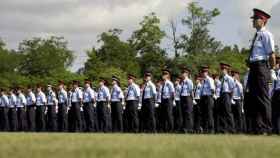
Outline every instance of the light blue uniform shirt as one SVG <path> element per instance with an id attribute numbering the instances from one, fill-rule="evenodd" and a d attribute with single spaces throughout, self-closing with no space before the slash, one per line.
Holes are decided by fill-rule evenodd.
<path id="1" fill-rule="evenodd" d="M 188 78 L 184 80 L 183 81 L 181 84 L 181 89 L 180 96 L 191 96 L 193 91 L 193 81 Z"/>
<path id="2" fill-rule="evenodd" d="M 221 81 L 219 80 L 215 80 L 215 84 L 216 88 L 215 93 L 215 95 L 218 99 L 220 97 L 221 89 Z"/>
<path id="3" fill-rule="evenodd" d="M 47 101 L 46 96 L 42 91 L 41 91 L 37 93 L 36 96 L 36 106 L 40 106 L 45 105 Z"/>
<path id="4" fill-rule="evenodd" d="M 206 76 L 206 77 L 202 82 L 201 96 L 212 96 L 214 91 L 215 91 L 215 83 L 213 79 L 214 78 L 209 77 L 211 76 Z"/>
<path id="5" fill-rule="evenodd" d="M 169 80 L 168 80 L 164 81 L 164 82 L 161 89 L 162 97 L 161 95 L 162 99 L 168 99 L 172 97 L 174 97 L 175 93 L 175 89 L 173 83 Z"/>
<path id="6" fill-rule="evenodd" d="M 91 103 L 89 102 L 93 103 L 95 99 L 95 94 L 94 90 L 90 87 L 86 88 L 83 92 L 83 102 L 86 103 Z"/>
<path id="7" fill-rule="evenodd" d="M 56 100 L 56 96 L 55 92 L 51 90 L 51 92 L 50 90 L 47 94 L 47 105 L 54 105 Z"/>
<path id="8" fill-rule="evenodd" d="M 83 95 L 82 91 L 78 86 L 75 90 L 70 93 L 71 97 L 71 101 L 72 103 L 76 103 L 82 101 L 83 97 Z"/>
<path id="9" fill-rule="evenodd" d="M 235 80 L 235 86 L 233 92 L 233 99 L 240 100 L 243 96 L 243 87 L 241 83 L 239 81 Z"/>
<path id="10" fill-rule="evenodd" d="M 34 93 L 33 92 L 29 92 L 26 98 L 27 98 L 27 106 L 30 106 L 35 104 L 36 102 L 36 98 Z"/>
<path id="11" fill-rule="evenodd" d="M 9 95 L 8 99 L 9 97 L 9 101 L 8 108 L 12 108 L 16 107 L 17 102 L 17 98 L 15 94 L 10 94 L 12 95 Z"/>
<path id="12" fill-rule="evenodd" d="M 147 81 L 149 82 L 145 83 L 143 91 L 144 97 L 144 99 L 148 99 L 155 98 L 156 96 L 156 92 L 157 94 L 156 90 L 156 86 L 155 88 L 154 82 L 153 84 L 151 81 Z"/>
<path id="13" fill-rule="evenodd" d="M 178 101 L 180 100 L 181 86 L 180 84 L 179 84 L 175 86 L 175 100 Z"/>
<path id="14" fill-rule="evenodd" d="M 134 83 L 132 83 L 132 84 L 128 86 L 126 97 L 127 102 L 128 101 L 133 100 L 137 100 L 137 101 L 141 98 L 139 98 L 141 94 L 141 91 L 138 85 Z"/>
<path id="15" fill-rule="evenodd" d="M 157 92 L 156 101 L 157 103 L 161 103 L 161 92 L 162 86 L 158 86 L 160 87 L 157 87 Z"/>
<path id="16" fill-rule="evenodd" d="M 223 76 L 221 80 L 221 93 L 232 93 L 235 86 L 235 83 L 233 78 L 227 74 Z"/>
<path id="17" fill-rule="evenodd" d="M 195 86 L 194 93 L 194 99 L 198 100 L 199 98 L 200 100 L 201 95 L 202 85 L 203 84 L 199 83 Z"/>
<path id="18" fill-rule="evenodd" d="M 58 103 L 61 104 L 67 104 L 68 100 L 68 96 L 66 90 L 62 89 L 60 91 L 59 89 L 58 96 Z"/>
<path id="19" fill-rule="evenodd" d="M 108 88 L 109 87 L 107 87 L 103 85 L 103 86 L 100 87 L 97 93 L 97 100 L 98 102 L 103 101 L 109 101 L 110 99 L 110 92 Z"/>
<path id="20" fill-rule="evenodd" d="M 0 103 L 1 107 L 8 107 L 9 103 L 9 99 L 7 95 L 3 95 L 2 97 L 1 95 L 1 105 Z"/>
<path id="21" fill-rule="evenodd" d="M 255 41 L 251 44 L 253 45 L 252 50 L 250 57 L 250 62 L 254 62 L 264 60 L 268 60 L 268 59 L 272 52 L 275 52 L 275 49 L 273 36 L 264 26 L 263 28 L 257 31 L 257 35 Z"/>
<path id="22" fill-rule="evenodd" d="M 118 85 L 114 85 L 111 92 L 111 102 L 120 102 L 124 97 L 123 91 L 121 89 Z"/>
<path id="23" fill-rule="evenodd" d="M 26 106 L 27 102 L 26 98 L 21 92 L 19 95 L 18 93 L 16 107 L 18 108 L 22 108 Z"/>

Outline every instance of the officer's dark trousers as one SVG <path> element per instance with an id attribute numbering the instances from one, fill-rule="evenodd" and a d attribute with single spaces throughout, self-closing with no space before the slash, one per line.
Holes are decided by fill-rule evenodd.
<path id="1" fill-rule="evenodd" d="M 219 121 L 218 120 L 219 126 L 218 124 L 219 131 L 217 132 L 222 133 L 234 133 L 234 123 L 232 111 L 231 104 L 231 94 L 227 93 L 223 93 L 220 97 L 220 101 L 218 109 Z"/>
<path id="2" fill-rule="evenodd" d="M 99 101 L 98 103 L 97 101 L 97 111 L 98 127 L 100 132 L 108 132 L 108 117 L 107 119 L 108 113 L 107 115 L 108 109 L 107 111 L 108 107 L 107 102 L 103 101 Z"/>
<path id="3" fill-rule="evenodd" d="M 97 114 L 97 108 L 95 107 L 93 107 L 93 121 L 94 131 L 99 131 L 99 128 Z"/>
<path id="4" fill-rule="evenodd" d="M 180 97 L 181 105 L 183 120 L 183 132 L 190 133 L 194 132 L 193 131 L 193 101 L 191 96 L 182 96 Z"/>
<path id="5" fill-rule="evenodd" d="M 274 92 L 272 99 L 272 119 L 273 129 L 273 133 L 278 134 L 280 134 L 280 90 L 278 90 Z"/>
<path id="6" fill-rule="evenodd" d="M 57 127 L 58 131 L 62 132 L 66 132 L 67 130 L 67 124 L 68 126 L 67 121 L 68 123 L 67 118 L 67 107 L 66 103 L 59 103 L 58 106 L 57 121 L 58 129 Z"/>
<path id="7" fill-rule="evenodd" d="M 9 125 L 8 112 L 8 108 L 6 107 L 0 107 L 0 130 L 3 131 L 8 131 L 9 129 Z"/>
<path id="8" fill-rule="evenodd" d="M 130 100 L 126 102 L 127 116 L 127 120 L 128 132 L 134 132 L 134 133 L 138 132 L 139 128 L 139 124 L 138 109 L 138 101 L 134 100 Z"/>
<path id="9" fill-rule="evenodd" d="M 122 132 L 123 130 L 123 110 L 121 102 L 111 102 L 111 110 L 112 126 L 112 131 L 115 132 Z"/>
<path id="10" fill-rule="evenodd" d="M 251 96 L 250 104 L 251 108 L 253 117 L 253 132 L 257 134 L 271 132 L 272 127 L 271 116 L 271 104 L 269 96 L 269 88 L 268 83 L 270 79 L 270 71 L 268 67 L 268 65 L 266 61 L 258 61 L 260 62 L 255 62 L 250 64 L 250 70 L 248 80 L 249 92 Z"/>
<path id="11" fill-rule="evenodd" d="M 26 116 L 27 130 L 31 132 L 34 132 L 35 130 L 36 125 L 35 122 L 35 105 L 31 105 L 27 106 Z"/>
<path id="12" fill-rule="evenodd" d="M 179 132 L 181 131 L 183 122 L 182 113 L 181 104 L 179 100 L 175 101 L 176 104 L 173 111 L 174 111 L 173 115 L 174 119 L 174 131 Z"/>
<path id="13" fill-rule="evenodd" d="M 36 106 L 36 131 L 41 132 L 45 131 L 46 126 L 45 119 L 45 112 L 44 114 L 45 110 L 45 106 L 41 105 L 42 106 Z"/>
<path id="14" fill-rule="evenodd" d="M 174 120 L 172 111 L 173 107 L 173 102 L 171 98 L 167 99 L 162 99 L 161 104 L 160 111 L 161 109 L 160 116 L 160 122 L 161 122 L 160 124 L 162 133 L 163 132 L 172 132 L 174 127 Z"/>
<path id="15" fill-rule="evenodd" d="M 47 108 L 47 129 L 48 131 L 52 131 L 52 132 L 57 130 L 57 124 L 56 124 L 57 122 L 55 105 L 48 105 Z"/>
<path id="16" fill-rule="evenodd" d="M 155 112 L 156 126 L 156 131 L 159 132 L 161 131 L 161 127 L 160 123 L 162 122 L 160 120 L 161 116 L 160 118 L 161 114 L 161 105 L 160 104 L 162 103 L 157 103 L 160 105 L 157 107 L 155 107 Z"/>
<path id="17" fill-rule="evenodd" d="M 220 97 L 215 100 L 214 101 L 213 115 L 214 117 L 214 128 L 216 133 L 218 133 L 219 129 L 219 125 L 218 127 L 219 123 L 219 117 L 218 113 L 220 101 Z"/>
<path id="18" fill-rule="evenodd" d="M 146 132 L 152 133 L 156 132 L 156 128 L 155 111 L 155 104 L 154 99 L 143 99 L 142 104 L 142 109 L 141 107 L 142 115 L 143 131 Z"/>
<path id="19" fill-rule="evenodd" d="M 73 132 L 81 132 L 82 126 L 82 121 L 80 107 L 81 109 L 81 104 L 78 102 L 72 102 L 71 107 L 71 126 L 70 131 Z"/>
<path id="20" fill-rule="evenodd" d="M 232 104 L 232 111 L 234 119 L 235 129 L 236 132 L 239 133 L 243 132 L 243 127 L 244 127 L 243 123 L 242 108 L 242 103 L 240 99 L 234 99 L 235 104 Z"/>
<path id="21" fill-rule="evenodd" d="M 214 100 L 212 96 L 202 96 L 201 99 L 200 107 L 201 113 L 201 125 L 204 133 L 214 133 L 214 117 L 213 113 L 214 107 Z"/>
<path id="22" fill-rule="evenodd" d="M 13 132 L 18 130 L 18 121 L 16 108 L 9 108 L 8 115 L 9 123 L 10 131 L 14 131 Z"/>
<path id="23" fill-rule="evenodd" d="M 202 130 L 201 125 L 201 100 L 199 99 L 197 99 L 195 100 L 197 104 L 193 106 L 193 110 L 194 122 L 194 132 L 197 133 L 201 133 L 201 128 Z"/>
<path id="24" fill-rule="evenodd" d="M 84 116 L 85 122 L 85 131 L 87 132 L 91 132 L 95 131 L 94 126 L 94 120 L 93 113 L 94 115 L 93 107 L 93 103 L 89 102 L 85 103 L 83 103 Z"/>
<path id="25" fill-rule="evenodd" d="M 25 131 L 27 126 L 26 123 L 26 114 L 25 107 L 18 107 L 17 110 L 18 126 L 18 131 Z"/>
<path id="26" fill-rule="evenodd" d="M 246 129 L 246 133 L 251 134 L 253 133 L 253 122 L 256 120 L 253 120 L 253 117 L 254 109 L 250 102 L 251 101 L 253 100 L 250 97 L 251 94 L 247 92 L 245 92 L 244 95 L 244 111 L 245 115 Z"/>

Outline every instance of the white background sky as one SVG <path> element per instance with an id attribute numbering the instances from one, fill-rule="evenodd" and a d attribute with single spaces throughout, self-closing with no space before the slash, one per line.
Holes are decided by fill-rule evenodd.
<path id="1" fill-rule="evenodd" d="M 47 37 L 51 35 L 63 36 L 69 41 L 69 48 L 75 51 L 76 59 L 71 69 L 76 70 L 81 67 L 86 59 L 85 50 L 89 49 L 94 45 L 96 45 L 97 37 L 101 32 L 106 31 L 111 28 L 120 28 L 124 30 L 122 37 L 124 39 L 130 36 L 132 31 L 138 28 L 138 24 L 143 18 L 143 16 L 155 11 L 161 20 L 161 26 L 168 34 L 169 30 L 168 23 L 169 19 L 177 19 L 180 23 L 180 17 L 186 15 L 186 6 L 192 0 L 46 0 L 42 1 L 34 0 L 0 0 L 0 36 L 7 44 L 8 48 L 17 49 L 18 45 L 20 41 L 34 37 Z M 250 39 L 254 31 L 251 27 L 251 21 L 249 18 L 252 14 L 252 8 L 259 8 L 271 13 L 272 18 L 268 25 L 269 30 L 274 34 L 277 45 L 280 39 L 280 0 L 195 0 L 206 9 L 218 8 L 222 14 L 214 20 L 214 24 L 210 26 L 211 34 L 219 40 L 228 45 L 237 44 L 241 47 L 248 47 Z M 168 50 L 170 44 L 165 40 L 163 46 Z M 180 27 L 180 32 L 187 31 Z"/>

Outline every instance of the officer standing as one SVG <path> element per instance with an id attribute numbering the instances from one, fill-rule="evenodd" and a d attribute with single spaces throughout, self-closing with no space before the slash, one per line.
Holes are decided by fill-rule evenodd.
<path id="1" fill-rule="evenodd" d="M 175 81 L 175 104 L 173 110 L 174 108 L 173 112 L 174 120 L 174 131 L 179 132 L 181 131 L 182 127 L 183 120 L 182 115 L 181 105 L 180 101 L 181 85 L 181 77 L 177 77 Z"/>
<path id="2" fill-rule="evenodd" d="M 27 110 L 26 108 L 27 127 L 28 131 L 33 132 L 35 131 L 36 124 L 35 123 L 35 113 L 36 99 L 35 95 L 32 90 L 32 88 L 33 87 L 29 86 L 27 88 L 27 106 L 26 104 Z"/>
<path id="3" fill-rule="evenodd" d="M 45 94 L 42 90 L 42 88 L 40 84 L 37 85 L 36 100 L 36 131 L 41 132 L 45 131 L 46 126 L 45 119 L 45 114 L 47 99 Z"/>
<path id="4" fill-rule="evenodd" d="M 126 109 L 127 115 L 126 113 L 127 118 L 128 132 L 132 132 L 137 133 L 139 129 L 139 124 L 138 109 L 140 97 L 140 89 L 138 85 L 134 82 L 136 78 L 134 75 L 130 74 L 128 76 L 128 88 L 127 93 L 125 98 L 126 102 Z"/>
<path id="5" fill-rule="evenodd" d="M 253 9 L 254 14 L 251 18 L 253 19 L 253 26 L 257 31 L 254 37 L 251 48 L 250 53 L 249 59 L 250 71 L 248 79 L 249 92 L 252 97 L 250 101 L 252 107 L 254 111 L 253 114 L 253 130 L 255 134 L 269 133 L 272 127 L 271 118 L 271 105 L 269 95 L 269 88 L 268 83 L 270 79 L 270 73 L 269 69 L 273 69 L 275 64 L 275 49 L 273 37 L 272 35 L 265 27 L 268 21 L 271 16 L 265 12 L 258 9 Z"/>
<path id="6" fill-rule="evenodd" d="M 201 70 L 203 79 L 202 83 L 201 96 L 201 101 L 200 105 L 201 113 L 201 122 L 202 128 L 204 133 L 214 133 L 214 117 L 213 113 L 214 107 L 214 98 L 213 98 L 215 91 L 215 84 L 213 78 L 209 76 L 209 67 L 207 66 L 203 66 Z"/>
<path id="7" fill-rule="evenodd" d="M 93 105 L 95 102 L 95 93 L 93 89 L 91 87 L 91 81 L 88 79 L 86 79 L 84 84 L 83 99 L 83 106 L 85 122 L 85 130 L 88 132 L 93 132 L 94 130 L 94 123 L 93 116 L 94 112 L 93 109 Z"/>
<path id="8" fill-rule="evenodd" d="M 242 102 L 243 98 L 243 87 L 241 83 L 240 84 L 239 72 L 237 71 L 232 71 L 233 77 L 234 78 L 235 86 L 233 92 L 232 110 L 234 118 L 235 124 L 235 129 L 237 133 L 239 133 L 243 132 L 244 123 L 243 122 L 243 106 Z"/>
<path id="9" fill-rule="evenodd" d="M 58 102 L 56 96 L 56 95 L 52 88 L 52 85 L 47 85 L 47 129 L 48 131 L 52 131 L 52 132 L 56 131 L 57 127 L 56 120 L 56 107 Z"/>
<path id="10" fill-rule="evenodd" d="M 5 91 L 5 89 L 1 89 L 1 96 L 0 101 L 1 99 L 0 104 L 1 102 L 0 107 L 0 130 L 3 131 L 8 131 L 9 129 L 8 111 L 9 100 L 7 95 Z"/>
<path id="11" fill-rule="evenodd" d="M 22 92 L 22 88 L 20 87 L 15 88 L 17 89 L 17 101 L 16 105 L 17 109 L 18 127 L 18 131 L 25 131 L 26 129 L 26 112 L 25 108 L 27 103 L 25 95 Z"/>
<path id="12" fill-rule="evenodd" d="M 73 80 L 72 85 L 73 87 L 70 98 L 71 98 L 71 116 L 71 129 L 69 129 L 73 132 L 80 132 L 82 128 L 82 124 L 81 113 L 80 109 L 81 109 L 83 99 L 83 95 L 82 91 L 79 86 L 79 81 L 75 80 Z"/>
<path id="13" fill-rule="evenodd" d="M 172 132 L 174 127 L 173 108 L 173 103 L 175 95 L 175 89 L 173 84 L 170 80 L 171 76 L 170 71 L 167 69 L 163 69 L 162 72 L 162 76 L 163 82 L 162 84 L 160 93 L 161 93 L 161 114 L 160 113 L 161 118 L 160 119 L 161 123 L 160 123 L 162 127 L 160 128 L 164 131 L 162 132 Z"/>
<path id="14" fill-rule="evenodd" d="M 148 132 L 155 133 L 156 131 L 155 111 L 155 101 L 157 92 L 156 91 L 156 87 L 152 81 L 151 80 L 152 76 L 151 72 L 146 72 L 144 76 L 144 82 L 145 80 L 142 96 L 142 109 L 141 107 L 143 122 L 143 128 L 144 132 Z"/>
<path id="15" fill-rule="evenodd" d="M 234 123 L 231 105 L 233 91 L 235 86 L 234 80 L 228 73 L 231 66 L 229 64 L 221 63 L 220 66 L 222 75 L 221 80 L 220 100 L 218 111 L 219 118 L 218 125 L 219 131 L 217 132 L 224 133 L 234 133 Z"/>
<path id="16" fill-rule="evenodd" d="M 66 132 L 67 130 L 67 116 L 68 100 L 68 96 L 64 86 L 64 82 L 63 81 L 59 81 L 58 90 L 58 108 L 57 119 L 58 131 L 62 132 Z"/>
<path id="17" fill-rule="evenodd" d="M 113 86 L 111 92 L 111 109 L 112 127 L 112 131 L 115 132 L 123 132 L 123 113 L 124 99 L 124 95 L 122 90 L 120 87 L 120 81 L 118 77 L 116 76 L 112 76 L 112 84 Z"/>
<path id="18" fill-rule="evenodd" d="M 183 123 L 182 127 L 183 132 L 188 133 L 192 133 L 193 131 L 193 86 L 193 82 L 190 78 L 190 70 L 187 68 L 182 68 L 181 74 L 182 78 L 181 86 L 180 99 L 181 106 L 183 119 Z"/>
<path id="19" fill-rule="evenodd" d="M 278 56 L 276 59 L 276 64 L 273 77 L 272 88 L 272 104 L 271 102 L 272 108 L 272 117 L 273 133 L 278 134 L 280 134 L 280 105 L 279 107 L 280 99 L 280 59 Z"/>
<path id="20" fill-rule="evenodd" d="M 17 98 L 14 92 L 16 90 L 12 88 L 10 88 L 8 99 L 9 97 L 9 100 L 8 108 L 9 108 L 8 114 L 9 126 L 9 130 L 14 132 L 17 131 L 18 127 L 17 108 L 16 110 Z"/>
<path id="21" fill-rule="evenodd" d="M 106 86 L 108 82 L 107 81 L 107 80 L 101 77 L 99 83 L 99 88 L 97 94 L 97 114 L 99 129 L 102 132 L 108 132 L 109 130 L 109 120 L 110 110 L 109 112 L 110 107 L 109 102 L 110 104 L 110 92 L 108 87 Z"/>

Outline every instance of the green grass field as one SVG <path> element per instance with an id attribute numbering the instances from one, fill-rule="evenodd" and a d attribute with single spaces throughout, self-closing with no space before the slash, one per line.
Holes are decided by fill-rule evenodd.
<path id="1" fill-rule="evenodd" d="M 136 135 L 132 134 L 51 134 L 43 133 L 37 134 L 25 133 L 0 133 L 0 157 L 3 158 L 19 157 L 30 158 L 43 158 L 48 157 L 71 158 L 97 157 L 112 158 L 141 158 L 179 158 L 181 157 L 196 158 L 200 157 L 207 158 L 280 158 L 280 137 L 276 136 L 255 136 L 233 135 L 159 135 L 161 134 L 151 135 L 140 134 Z"/>

